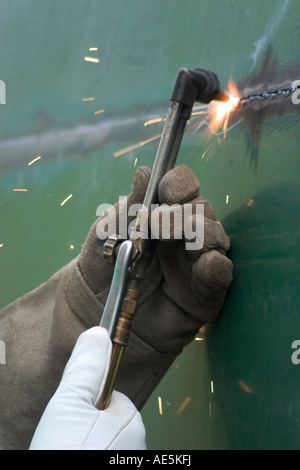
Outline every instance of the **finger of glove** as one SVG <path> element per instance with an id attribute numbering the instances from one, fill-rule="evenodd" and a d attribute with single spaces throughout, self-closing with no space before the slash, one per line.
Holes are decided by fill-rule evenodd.
<path id="1" fill-rule="evenodd" d="M 151 174 L 151 169 L 144 166 L 139 168 L 136 172 L 134 177 L 131 191 L 128 197 L 128 205 L 139 203 L 143 203 L 145 195 Z"/>
<path id="2" fill-rule="evenodd" d="M 166 173 L 159 184 L 158 195 L 160 204 L 166 203 L 167 205 L 190 203 L 193 205 L 193 213 L 195 213 L 197 204 L 204 205 L 204 213 L 205 217 L 213 220 L 217 220 L 216 214 L 212 206 L 207 199 L 204 198 L 200 193 L 200 185 L 194 173 L 187 166 L 178 166 Z"/>
<path id="3" fill-rule="evenodd" d="M 200 193 L 197 197 L 190 201 L 190 204 L 192 204 L 192 211 L 193 215 L 198 213 L 197 212 L 197 207 L 202 206 L 203 204 L 204 210 L 204 214 L 205 218 L 212 220 L 217 221 L 217 217 L 215 211 L 213 207 L 208 200 L 204 198 Z"/>
<path id="4" fill-rule="evenodd" d="M 216 250 L 225 255 L 230 250 L 230 240 L 225 231 L 221 223 L 213 220 L 194 215 L 193 215 L 187 224 L 188 230 L 184 231 L 186 251 L 190 259 L 197 260 L 202 253 L 212 250 Z"/>
<path id="5" fill-rule="evenodd" d="M 198 260 L 193 264 L 192 273 L 192 280 L 191 280 L 193 291 L 198 298 L 204 297 L 206 299 L 212 299 L 217 304 L 225 298 L 227 291 L 231 284 L 233 276 L 232 274 L 233 268 L 231 260 L 226 256 L 216 250 L 212 250 L 202 254 Z"/>
<path id="6" fill-rule="evenodd" d="M 197 214 L 200 210 L 205 218 L 216 221 L 217 220 L 215 212 L 211 205 L 200 193 L 200 185 L 194 173 L 187 166 L 178 166 L 168 172 L 162 179 L 159 185 L 158 195 L 161 206 L 153 210 L 151 214 L 151 231 L 154 232 L 154 238 L 167 239 L 168 229 L 170 233 L 169 239 L 180 239 L 183 235 L 185 220 L 191 216 Z M 182 205 L 182 214 L 180 214 L 179 205 Z M 167 235 L 162 235 L 164 230 Z"/>
<path id="7" fill-rule="evenodd" d="M 178 203 L 182 204 L 195 198 L 199 195 L 200 185 L 196 177 L 192 171 L 188 167 L 184 166 L 177 166 L 165 174 L 161 180 L 159 185 L 158 192 L 159 203 L 166 203 L 170 205 Z"/>
<path id="8" fill-rule="evenodd" d="M 211 219 L 204 217 L 203 210 L 198 212 L 199 204 L 196 208 L 192 205 L 184 204 L 185 205 L 175 204 L 171 205 L 163 204 L 153 210 L 150 217 L 151 233 L 151 237 L 162 241 L 175 240 L 184 240 L 187 253 L 192 260 L 196 260 L 201 253 L 213 249 L 226 253 L 230 247 L 230 241 L 221 224 Z"/>

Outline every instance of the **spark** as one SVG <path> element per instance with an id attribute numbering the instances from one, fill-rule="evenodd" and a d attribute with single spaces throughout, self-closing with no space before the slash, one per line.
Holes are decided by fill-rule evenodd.
<path id="1" fill-rule="evenodd" d="M 98 110 L 94 112 L 95 115 L 100 114 L 104 112 L 104 109 L 100 110 Z"/>
<path id="2" fill-rule="evenodd" d="M 238 384 L 243 391 L 248 394 L 253 394 L 254 392 L 250 385 L 243 381 L 238 381 Z"/>
<path id="3" fill-rule="evenodd" d="M 91 47 L 90 46 L 89 51 L 98 51 L 98 47 Z"/>
<path id="4" fill-rule="evenodd" d="M 88 98 L 84 98 L 81 100 L 85 102 L 86 101 L 93 101 L 96 99 L 93 97 L 86 97 Z"/>
<path id="5" fill-rule="evenodd" d="M 1 243 L 0 246 L 0 248 L 4 246 L 4 243 Z"/>
<path id="6" fill-rule="evenodd" d="M 164 121 L 166 120 L 161 117 L 160 117 L 158 118 L 151 119 L 145 122 L 144 125 L 145 126 L 146 126 L 157 123 Z"/>
<path id="7" fill-rule="evenodd" d="M 210 151 L 213 145 L 213 143 L 211 144 L 210 145 L 203 153 L 201 159 L 203 159 L 207 153 L 209 151 Z"/>
<path id="8" fill-rule="evenodd" d="M 194 112 L 190 115 L 194 116 L 198 115 L 207 114 L 207 111 L 196 111 L 198 112 Z"/>
<path id="9" fill-rule="evenodd" d="M 138 158 L 135 158 L 134 164 L 134 168 L 135 168 L 138 160 Z"/>
<path id="10" fill-rule="evenodd" d="M 186 397 L 184 401 L 182 403 L 178 409 L 176 414 L 179 415 L 187 406 L 190 402 L 191 401 L 191 397 L 187 396 L 189 397 Z"/>
<path id="11" fill-rule="evenodd" d="M 24 188 L 14 188 L 13 191 L 16 192 L 27 192 L 28 190 Z"/>
<path id="12" fill-rule="evenodd" d="M 33 160 L 28 163 L 28 166 L 32 165 L 32 164 L 41 159 L 41 156 L 39 156 L 33 159 Z"/>
<path id="13" fill-rule="evenodd" d="M 141 147 L 161 137 L 161 134 L 158 135 L 146 140 L 125 148 L 118 151 L 113 154 L 114 157 L 118 157 L 131 151 Z"/>
<path id="14" fill-rule="evenodd" d="M 229 202 L 229 195 L 227 195 L 226 198 L 226 204 L 230 203 Z"/>
<path id="15" fill-rule="evenodd" d="M 213 395 L 214 391 L 214 383 L 211 379 L 210 385 L 211 383 L 211 392 Z"/>
<path id="16" fill-rule="evenodd" d="M 158 396 L 158 402 L 159 414 L 161 415 L 163 414 L 162 407 L 162 400 L 160 396 Z"/>
<path id="17" fill-rule="evenodd" d="M 72 250 L 74 249 L 74 245 L 71 244 L 70 247 L 71 251 Z"/>
<path id="18" fill-rule="evenodd" d="M 74 195 L 71 194 L 65 198 L 61 203 L 60 205 L 62 206 Z"/>
<path id="19" fill-rule="evenodd" d="M 99 58 L 95 58 L 86 56 L 85 58 L 84 56 L 84 60 L 90 62 L 99 63 Z"/>

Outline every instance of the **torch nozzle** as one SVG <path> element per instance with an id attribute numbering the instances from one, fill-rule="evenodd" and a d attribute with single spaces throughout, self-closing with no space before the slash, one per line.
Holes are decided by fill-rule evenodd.
<path id="1" fill-rule="evenodd" d="M 219 90 L 219 91 L 215 97 L 214 99 L 217 101 L 226 102 L 228 102 L 230 100 L 230 96 L 221 90 Z"/>
<path id="2" fill-rule="evenodd" d="M 220 84 L 217 75 L 213 72 L 203 69 L 188 70 L 188 69 L 183 68 L 179 70 L 172 95 L 171 100 L 181 103 L 186 107 L 187 113 L 187 119 L 195 101 L 207 104 L 214 100 L 225 102 L 229 101 L 230 97 L 220 89 Z"/>

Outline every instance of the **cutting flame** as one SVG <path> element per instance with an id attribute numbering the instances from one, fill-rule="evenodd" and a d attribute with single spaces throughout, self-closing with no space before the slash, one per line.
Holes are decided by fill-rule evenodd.
<path id="1" fill-rule="evenodd" d="M 233 82 L 229 82 L 228 86 L 229 94 L 229 100 L 226 102 L 215 102 L 215 106 L 212 108 L 212 112 L 211 125 L 214 131 L 216 131 L 221 127 L 226 134 L 230 112 L 231 113 L 238 105 L 240 100 L 237 88 Z"/>

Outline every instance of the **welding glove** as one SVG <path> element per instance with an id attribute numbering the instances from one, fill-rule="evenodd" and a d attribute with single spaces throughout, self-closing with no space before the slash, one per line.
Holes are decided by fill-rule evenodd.
<path id="1" fill-rule="evenodd" d="M 145 430 L 140 414 L 132 402 L 124 394 L 114 391 L 108 408 L 102 411 L 94 407 L 102 392 L 108 370 L 111 353 L 111 343 L 107 331 L 100 327 L 93 327 L 80 335 L 65 369 L 60 385 L 46 408 L 35 432 L 29 450 L 146 450 Z"/>
<path id="2" fill-rule="evenodd" d="M 140 409 L 175 358 L 194 337 L 200 327 L 216 318 L 224 303 L 227 292 L 232 280 L 232 264 L 227 255 L 230 243 L 221 224 L 217 222 L 215 211 L 207 200 L 201 195 L 199 182 L 191 170 L 184 166 L 177 166 L 162 178 L 159 187 L 159 203 L 167 205 L 179 204 L 183 212 L 186 205 L 204 204 L 204 247 L 195 250 L 187 249 L 185 239 L 158 240 L 152 261 L 141 284 L 141 296 L 136 316 L 133 320 L 129 344 L 123 357 L 115 388 L 130 397 L 136 406 Z M 142 203 L 151 173 L 150 169 L 143 167 L 137 170 L 129 196 L 110 209 L 92 226 L 82 250 L 67 291 L 68 302 L 82 322 L 86 324 L 97 324 L 107 296 L 113 275 L 113 267 L 103 260 L 103 242 L 97 236 L 97 224 L 103 224 L 103 220 L 109 221 L 111 214 L 120 214 L 133 204 Z M 198 217 L 196 213 L 192 216 L 194 227 L 198 222 Z M 129 224 L 134 217 L 128 217 Z"/>

